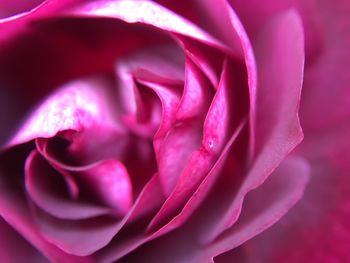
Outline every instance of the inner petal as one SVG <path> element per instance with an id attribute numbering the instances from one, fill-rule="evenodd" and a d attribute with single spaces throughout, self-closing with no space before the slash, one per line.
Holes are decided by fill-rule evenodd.
<path id="1" fill-rule="evenodd" d="M 76 172 L 75 174 L 78 179 L 84 186 L 86 195 L 92 195 L 106 205 L 115 209 L 119 214 L 126 214 L 132 205 L 133 201 L 132 190 L 132 186 L 127 169 L 122 163 L 116 160 L 106 160 L 92 167 Z"/>
<path id="2" fill-rule="evenodd" d="M 27 192 L 36 205 L 49 214 L 62 219 L 81 219 L 104 215 L 112 212 L 111 209 L 101 206 L 97 206 L 78 199 L 72 200 L 64 180 L 63 175 L 61 175 L 47 163 L 45 159 L 35 150 L 27 157 L 25 168 L 25 186 Z"/>

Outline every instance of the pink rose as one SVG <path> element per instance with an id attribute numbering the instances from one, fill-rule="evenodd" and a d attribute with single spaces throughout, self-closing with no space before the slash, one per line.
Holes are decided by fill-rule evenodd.
<path id="1" fill-rule="evenodd" d="M 350 55 L 348 49 L 350 20 L 346 17 L 350 7 L 346 2 L 274 1 L 205 0 L 201 1 L 51 0 L 45 1 L 30 1 L 24 6 L 3 2 L 0 24 L 0 98 L 2 113 L 0 165 L 0 262 L 89 262 L 320 262 L 343 262 L 350 258 L 348 250 L 350 227 L 347 222 L 350 200 L 347 174 L 350 170 L 347 160 L 349 129 L 343 119 L 349 116 L 346 67 Z"/>

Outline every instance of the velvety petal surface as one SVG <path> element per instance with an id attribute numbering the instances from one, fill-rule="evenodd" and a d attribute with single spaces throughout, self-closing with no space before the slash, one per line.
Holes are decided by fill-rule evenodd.
<path id="1" fill-rule="evenodd" d="M 229 246 L 237 242 L 243 242 L 279 219 L 282 215 L 286 213 L 293 204 L 302 196 L 304 188 L 308 178 L 308 165 L 303 160 L 291 158 L 283 163 L 281 165 L 266 182 L 262 187 L 248 194 L 248 200 L 247 204 L 255 206 L 255 211 L 248 209 L 242 215 L 242 222 L 227 233 L 210 246 L 201 245 L 198 239 L 198 234 L 202 232 L 197 228 L 199 218 L 188 222 L 184 227 L 177 231 L 175 230 L 171 235 L 167 235 L 146 244 L 125 258 L 120 262 L 137 262 L 144 257 L 154 262 L 212 262 L 212 256 L 219 252 L 223 249 L 226 250 L 225 246 Z M 244 224 L 253 219 L 254 224 Z M 259 200 L 260 207 L 256 207 L 257 200 Z M 271 189 L 278 189 L 278 191 L 271 191 Z M 265 194 L 270 193 L 271 195 Z"/>
<path id="2" fill-rule="evenodd" d="M 350 228 L 349 221 L 350 211 L 349 166 L 348 157 L 350 153 L 349 136 L 350 128 L 347 123 L 342 126 L 332 130 L 326 130 L 308 140 L 307 133 L 305 144 L 299 150 L 305 152 L 310 166 L 310 180 L 305 190 L 303 198 L 278 222 L 265 232 L 242 245 L 236 253 L 231 252 L 235 257 L 239 253 L 239 262 L 256 263 L 263 261 L 274 262 L 282 261 L 289 263 L 299 262 L 303 263 L 310 262 L 346 262 L 350 256 L 348 243 L 350 243 L 349 234 Z M 217 262 L 231 262 L 222 255 L 223 260 Z"/>
<path id="3" fill-rule="evenodd" d="M 33 246 L 24 239 L 1 218 L 0 221 L 0 234 L 1 232 L 0 241 L 0 261 L 5 263 L 16 262 L 24 262 L 30 259 L 34 262 L 43 263 L 48 263 L 48 260 L 41 255 Z"/>
<path id="4" fill-rule="evenodd" d="M 116 0 L 104 0 L 102 1 L 94 2 L 86 5 L 82 5 L 74 10 L 73 10 L 72 14 L 96 16 L 113 17 L 118 18 L 130 23 L 134 23 L 139 22 L 158 27 L 164 30 L 189 36 L 209 44 L 223 48 L 226 47 L 216 40 L 204 31 L 190 22 L 158 4 L 147 0 L 138 1 Z"/>
<path id="5" fill-rule="evenodd" d="M 228 192 L 226 198 L 218 202 L 217 210 L 213 211 L 212 215 L 218 219 L 211 219 L 212 227 L 204 235 L 203 231 L 203 238 L 208 242 L 212 241 L 216 236 L 227 228 L 233 225 L 238 218 L 244 197 L 246 193 L 262 184 L 265 180 L 284 158 L 301 140 L 303 136 L 300 126 L 298 116 L 298 111 L 303 73 L 304 54 L 303 45 L 303 35 L 301 22 L 298 16 L 295 12 L 291 11 L 278 17 L 262 32 L 260 41 L 256 49 L 259 77 L 259 86 L 257 104 L 259 108 L 257 119 L 257 135 L 256 139 L 257 145 L 257 153 L 252 166 L 239 188 L 238 192 L 233 194 Z M 282 56 L 286 56 L 284 60 L 279 59 Z"/>
<path id="6" fill-rule="evenodd" d="M 348 49 L 349 44 L 349 23 L 348 14 L 350 6 L 348 1 L 338 1 L 336 5 L 333 1 L 307 1 L 307 6 L 303 1 L 299 7 L 309 21 L 313 23 L 313 33 L 319 36 L 318 40 L 319 48 L 316 53 L 309 54 L 311 60 L 306 60 L 305 78 L 300 113 L 305 135 L 304 143 L 298 148 L 297 153 L 305 156 L 310 164 L 311 168 L 311 178 L 302 200 L 279 222 L 261 235 L 253 239 L 240 247 L 239 252 L 241 254 L 240 261 L 252 263 L 264 261 L 271 262 L 346 262 L 350 258 L 349 247 L 350 242 L 349 237 L 350 230 L 349 219 L 350 215 L 349 176 L 350 172 L 349 161 L 349 136 L 350 132 L 348 118 L 350 112 L 347 101 L 349 97 L 348 93 L 350 84 L 347 71 L 347 67 L 350 56 Z M 232 252 L 233 256 L 238 254 Z"/>
<path id="7" fill-rule="evenodd" d="M 49 259 L 54 262 L 62 262 L 67 263 L 71 262 L 88 263 L 92 262 L 90 258 L 80 258 L 64 252 L 48 241 L 42 236 L 36 224 L 33 219 L 32 214 L 27 204 L 26 197 L 19 191 L 18 186 L 13 180 L 5 180 L 6 176 L 1 172 L 0 183 L 1 192 L 0 205 L 0 212 L 2 217 L 15 229 Z"/>
<path id="8" fill-rule="evenodd" d="M 69 84 L 59 90 L 36 109 L 22 126 L 18 132 L 10 142 L 8 146 L 24 143 L 34 139 L 42 137 L 47 138 L 55 136 L 60 131 L 69 130 L 82 131 L 96 125 L 100 127 L 104 127 L 121 132 L 121 128 L 115 118 L 116 113 L 110 103 L 111 97 L 108 96 L 110 91 L 107 83 L 102 80 L 89 80 L 85 81 L 77 81 Z"/>
<path id="9" fill-rule="evenodd" d="M 229 119 L 234 118 L 231 111 L 232 109 L 229 102 L 231 85 L 232 83 L 228 81 L 229 67 L 225 62 L 220 84 L 206 116 L 203 128 L 203 138 L 201 144 L 192 154 L 175 187 L 173 191 L 158 214 L 152 221 L 150 228 L 155 227 L 152 225 L 157 225 L 165 219 L 169 220 L 176 210 L 181 208 L 188 200 L 195 191 L 211 168 L 215 163 L 218 157 L 218 153 L 222 148 L 228 139 L 227 137 L 231 130 Z M 216 129 L 216 127 L 220 127 L 220 129 Z"/>
<path id="10" fill-rule="evenodd" d="M 0 0 L 0 18 L 4 18 L 12 16 L 21 14 L 29 11 L 41 4 L 41 3 L 45 1 L 41 0 L 37 0 L 21 1 L 6 1 L 2 0 L 1 2 Z"/>
<path id="11" fill-rule="evenodd" d="M 70 198 L 69 191 L 66 186 L 62 175 L 61 175 L 47 164 L 45 159 L 36 151 L 34 151 L 28 156 L 25 169 L 25 183 L 27 192 L 33 201 L 42 209 L 55 217 L 67 219 L 83 219 L 103 215 L 112 212 L 111 210 L 105 207 L 89 204 Z"/>

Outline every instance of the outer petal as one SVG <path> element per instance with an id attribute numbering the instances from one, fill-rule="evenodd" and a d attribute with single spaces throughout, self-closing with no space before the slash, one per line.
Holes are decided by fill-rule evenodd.
<path id="1" fill-rule="evenodd" d="M 247 208 L 242 214 L 241 220 L 238 225 L 232 228 L 210 246 L 202 245 L 198 241 L 198 234 L 202 231 L 197 228 L 201 219 L 197 217 L 189 221 L 187 225 L 177 231 L 176 230 L 170 235 L 164 236 L 158 239 L 148 243 L 123 259 L 121 262 L 139 262 L 143 257 L 153 262 L 184 262 L 188 263 L 205 262 L 209 262 L 212 257 L 217 254 L 241 243 L 255 235 L 256 233 L 261 231 L 277 220 L 288 211 L 291 206 L 302 196 L 304 188 L 308 178 L 308 165 L 302 159 L 291 159 L 284 162 L 260 188 L 249 193 L 247 200 L 247 204 L 252 206 L 256 209 Z M 257 202 L 260 206 L 256 207 Z M 202 221 L 206 218 L 201 217 Z"/>
<path id="2" fill-rule="evenodd" d="M 4 263 L 17 262 L 26 262 L 29 258 L 33 262 L 44 263 L 48 263 L 47 259 L 46 259 L 33 247 L 25 240 L 15 231 L 0 217 L 0 261 Z"/>
<path id="3" fill-rule="evenodd" d="M 186 19 L 168 9 L 161 6 L 157 3 L 145 0 L 137 1 L 131 1 L 125 0 L 121 1 L 115 0 L 105 0 L 83 5 L 68 12 L 70 15 L 79 16 L 106 17 L 117 18 L 130 23 L 140 23 L 153 26 L 160 29 L 173 33 L 177 40 L 184 43 L 185 48 L 195 54 L 195 56 L 201 58 L 197 62 L 208 76 L 215 86 L 217 86 L 218 78 L 216 63 L 213 66 L 213 61 L 220 60 L 221 54 L 217 55 L 218 52 L 213 53 L 212 48 L 219 50 L 234 57 L 232 49 L 219 41 Z M 199 43 L 193 43 L 193 40 L 195 40 Z"/>
<path id="4" fill-rule="evenodd" d="M 349 41 L 350 34 L 346 28 L 350 28 L 349 14 L 350 10 L 349 1 L 308 1 L 311 7 L 303 10 L 308 19 L 318 21 L 316 29 L 322 36 L 320 44 L 321 48 L 310 61 L 306 61 L 305 79 L 300 113 L 305 135 L 304 143 L 298 148 L 298 154 L 302 154 L 307 157 L 311 165 L 311 179 L 303 198 L 282 220 L 266 232 L 243 245 L 240 250 L 243 256 L 240 261 L 252 263 L 264 261 L 269 262 L 303 263 L 310 262 L 348 262 L 350 257 L 350 226 L 349 222 L 350 214 L 350 176 L 349 155 L 350 157 L 349 94 L 350 82 L 348 76 L 348 66 L 350 62 Z"/>
<path id="5" fill-rule="evenodd" d="M 238 217 L 243 200 L 246 193 L 262 184 L 263 182 L 279 164 L 283 159 L 301 140 L 303 136 L 299 123 L 298 114 L 298 110 L 303 72 L 304 55 L 303 44 L 303 36 L 301 24 L 298 16 L 295 12 L 291 11 L 276 18 L 265 30 L 262 34 L 256 50 L 260 80 L 259 85 L 258 100 L 258 104 L 259 109 L 257 119 L 257 154 L 247 175 L 239 187 L 238 193 L 227 192 L 227 196 L 220 203 L 217 207 L 218 210 L 212 212 L 215 218 L 212 218 L 210 230 L 203 234 L 203 239 L 209 242 L 224 230 L 234 224 Z M 282 61 L 281 57 L 286 57 Z M 226 191 L 231 191 L 228 187 Z"/>
<path id="6" fill-rule="evenodd" d="M 283 215 L 287 213 L 292 206 L 302 198 L 306 184 L 309 178 L 310 168 L 308 163 L 304 159 L 289 157 L 282 163 L 264 184 L 247 195 L 241 215 L 236 224 L 222 234 L 210 247 L 211 255 L 217 255 L 232 248 L 236 247 L 265 230 L 279 220 Z"/>
<path id="7" fill-rule="evenodd" d="M 244 244 L 239 249 L 240 256 L 239 262 L 249 263 L 272 262 L 300 263 L 317 262 L 347 262 L 350 257 L 349 245 L 350 241 L 350 226 L 349 222 L 350 214 L 350 167 L 349 163 L 350 147 L 350 127 L 347 123 L 343 126 L 330 130 L 325 130 L 320 134 L 314 135 L 308 140 L 307 133 L 305 141 L 299 149 L 308 156 L 311 172 L 310 181 L 300 202 L 288 212 L 286 216 L 265 232 Z M 231 260 L 217 262 L 232 262 Z M 234 252 L 231 256 L 238 256 Z"/>
<path id="8" fill-rule="evenodd" d="M 281 1 L 271 0 L 262 2 L 260 1 L 252 1 L 257 8 L 251 8 L 242 1 L 238 0 L 232 0 L 233 6 L 237 9 L 249 32 L 253 36 L 252 30 L 259 31 L 260 27 L 272 16 L 284 9 L 291 6 L 297 8 L 301 15 L 305 29 L 306 49 L 306 66 L 305 71 L 303 103 L 301 105 L 303 113 L 301 117 L 304 131 L 316 132 L 320 129 L 326 129 L 331 126 L 335 126 L 349 118 L 349 113 L 348 106 L 350 97 L 349 92 L 350 79 L 346 69 L 350 61 L 350 56 L 348 51 L 348 47 L 350 43 L 350 37 L 348 31 L 349 25 L 348 14 L 350 9 L 349 2 L 342 0 L 335 3 L 327 0 L 322 2 L 311 0 L 305 1 L 301 0 L 297 1 Z M 323 107 L 326 102 L 329 107 Z"/>
<path id="9" fill-rule="evenodd" d="M 304 89 L 301 106 L 301 119 L 305 132 L 312 134 L 324 129 L 330 129 L 341 124 L 349 121 L 350 117 L 350 77 L 349 73 L 350 55 L 349 49 L 350 41 L 350 32 L 349 34 L 350 23 L 349 19 L 350 5 L 349 1 L 339 0 L 336 4 L 328 0 L 320 3 L 316 2 L 308 8 L 302 6 L 300 7 L 306 15 L 310 13 L 310 19 L 316 20 L 319 23 L 314 23 L 315 31 L 320 34 L 318 52 L 311 57 L 306 62 Z"/>

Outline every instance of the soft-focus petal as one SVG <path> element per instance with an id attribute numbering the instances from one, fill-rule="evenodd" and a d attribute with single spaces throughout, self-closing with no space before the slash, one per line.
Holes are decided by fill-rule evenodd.
<path id="1" fill-rule="evenodd" d="M 31 262 L 44 263 L 48 263 L 47 259 L 46 259 L 33 247 L 25 240 L 1 218 L 0 219 L 0 262 L 6 263 L 15 262 L 28 262 L 29 258 Z"/>
<path id="2" fill-rule="evenodd" d="M 244 244 L 240 248 L 241 262 L 251 263 L 270 262 L 302 263 L 313 262 L 347 262 L 350 257 L 349 245 L 350 241 L 350 226 L 349 222 L 350 212 L 350 179 L 349 175 L 350 167 L 348 157 L 350 153 L 350 128 L 347 123 L 342 126 L 332 130 L 326 130 L 308 140 L 307 133 L 304 147 L 298 149 L 306 154 L 311 170 L 311 176 L 303 197 L 283 218 L 268 230 Z"/>
<path id="3" fill-rule="evenodd" d="M 319 22 L 315 26 L 315 30 L 321 35 L 320 44 L 321 46 L 316 56 L 306 61 L 304 89 L 301 106 L 301 119 L 305 132 L 314 133 L 324 129 L 330 129 L 343 123 L 349 121 L 350 115 L 349 104 L 350 106 L 350 76 L 349 72 L 350 58 L 349 45 L 350 47 L 350 32 L 349 34 L 350 23 L 349 19 L 350 5 L 349 1 L 340 0 L 335 5 L 333 1 L 324 1 L 320 3 L 315 3 L 308 9 L 303 12 L 309 12 L 312 18 Z"/>
<path id="4" fill-rule="evenodd" d="M 42 236 L 36 224 L 33 219 L 24 195 L 18 190 L 18 185 L 13 181 L 9 180 L 5 180 L 6 177 L 1 170 L 0 183 L 0 212 L 2 217 L 23 236 L 49 259 L 54 262 L 62 262 L 67 263 L 71 262 L 88 263 L 92 263 L 91 258 L 81 258 L 66 253 L 49 242 Z"/>
<path id="5" fill-rule="evenodd" d="M 17 16 L 29 11 L 33 9 L 45 1 L 43 0 L 37 0 L 19 1 L 15 0 L 11 1 L 1 0 L 0 3 L 0 19 L 6 18 L 12 16 Z"/>
<path id="6" fill-rule="evenodd" d="M 104 216 L 81 220 L 64 220 L 53 217 L 38 209 L 33 207 L 32 212 L 36 222 L 40 230 L 41 235 L 45 237 L 45 239 L 59 248 L 66 253 L 77 256 L 88 256 L 107 245 L 113 237 L 116 231 L 119 227 L 119 222 L 115 220 L 115 218 Z"/>
<path id="7" fill-rule="evenodd" d="M 279 220 L 283 215 L 287 213 L 294 204 L 302 198 L 307 183 L 309 178 L 310 170 L 309 164 L 303 158 L 298 158 L 288 157 L 274 172 L 266 181 L 262 186 L 254 190 L 248 194 L 245 200 L 243 209 L 239 219 L 234 226 L 227 230 L 210 245 L 211 255 L 217 255 L 236 247 L 265 230 Z"/>

